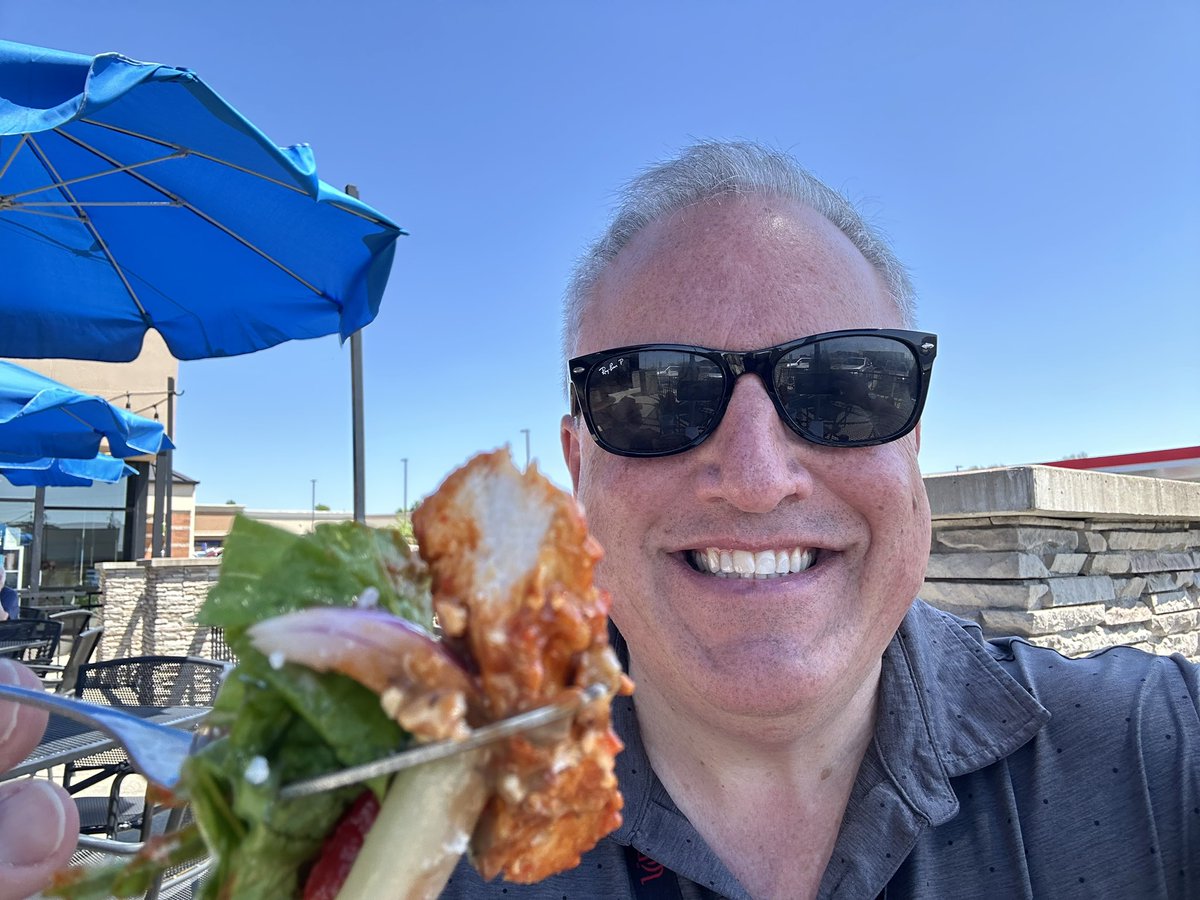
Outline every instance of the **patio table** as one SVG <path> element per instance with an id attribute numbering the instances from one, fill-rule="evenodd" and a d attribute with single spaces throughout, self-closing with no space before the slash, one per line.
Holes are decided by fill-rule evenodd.
<path id="1" fill-rule="evenodd" d="M 23 762 L 7 772 L 0 774 L 0 782 L 68 763 L 117 746 L 118 742 L 110 736 L 76 720 L 51 714 L 42 740 Z M 210 711 L 210 707 L 162 707 L 122 706 L 121 710 L 156 723 L 185 729 L 197 725 Z"/>

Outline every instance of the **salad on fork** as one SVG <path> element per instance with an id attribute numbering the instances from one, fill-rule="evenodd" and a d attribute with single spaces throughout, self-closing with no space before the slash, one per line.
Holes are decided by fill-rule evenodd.
<path id="1" fill-rule="evenodd" d="M 188 755 L 167 802 L 190 805 L 194 823 L 153 839 L 127 864 L 109 869 L 70 869 L 58 876 L 51 896 L 82 898 L 136 894 L 169 865 L 207 852 L 216 860 L 205 898 L 418 898 L 437 897 L 463 852 L 484 877 L 531 883 L 578 864 L 581 855 L 620 824 L 621 799 L 612 765 L 621 745 L 608 719 L 611 697 L 633 691 L 606 638 L 609 598 L 591 582 L 600 553 L 575 502 L 531 467 L 522 474 L 501 450 L 479 455 L 454 473 L 412 515 L 419 557 L 398 532 L 344 522 L 299 537 L 244 518 L 237 521 L 227 543 L 220 576 L 200 612 L 200 624 L 222 628 L 239 661 L 228 674 L 205 725 L 207 741 Z M 432 750 L 436 760 L 407 766 L 404 754 Z M 495 737 L 499 722 L 518 722 Z"/>

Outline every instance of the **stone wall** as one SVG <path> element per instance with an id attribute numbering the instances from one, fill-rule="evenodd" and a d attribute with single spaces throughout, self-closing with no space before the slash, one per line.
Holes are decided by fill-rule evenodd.
<path id="1" fill-rule="evenodd" d="M 1114 644 L 1129 644 L 1157 653 L 1179 652 L 1200 662 L 1200 484 L 1038 466 L 974 471 L 926 478 L 934 516 L 930 563 L 921 596 L 933 604 L 979 623 L 987 636 L 1018 635 L 1073 656 Z"/>
<path id="2" fill-rule="evenodd" d="M 196 625 L 195 616 L 210 587 L 219 575 L 220 559 L 180 559 L 158 558 L 129 562 L 104 563 L 99 565 L 103 595 L 102 622 L 105 632 L 96 654 L 97 659 L 142 655 L 192 655 L 222 659 L 222 650 L 208 628 Z"/>

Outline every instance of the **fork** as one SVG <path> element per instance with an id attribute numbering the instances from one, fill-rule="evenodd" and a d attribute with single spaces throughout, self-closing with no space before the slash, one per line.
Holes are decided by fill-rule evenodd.
<path id="1" fill-rule="evenodd" d="M 100 730 L 123 745 L 134 768 L 152 784 L 171 790 L 177 785 L 182 764 L 189 753 L 207 740 L 205 735 L 149 722 L 113 707 L 109 707 L 29 688 L 0 684 L 0 698 L 35 706 L 76 720 Z M 477 748 L 512 735 L 533 730 L 571 716 L 581 707 L 604 696 L 608 689 L 597 683 L 564 699 L 475 729 L 466 739 L 441 741 L 420 745 L 371 762 L 289 784 L 281 789 L 281 796 L 291 798 L 309 795 L 360 782 Z"/>
<path id="2" fill-rule="evenodd" d="M 0 684 L 0 697 L 40 708 L 84 723 L 110 736 L 124 747 L 134 768 L 153 784 L 171 790 L 176 786 L 182 764 L 197 737 L 192 732 L 149 722 L 114 707 L 99 705 L 36 689 Z"/>

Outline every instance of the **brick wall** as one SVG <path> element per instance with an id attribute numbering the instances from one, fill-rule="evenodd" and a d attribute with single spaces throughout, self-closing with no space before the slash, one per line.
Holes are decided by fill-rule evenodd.
<path id="1" fill-rule="evenodd" d="M 172 510 L 170 533 L 170 541 L 167 556 L 178 559 L 186 559 L 190 557 L 193 551 L 193 531 L 192 514 L 190 510 Z M 152 550 L 153 516 L 147 516 L 146 539 L 144 547 L 144 556 L 150 558 Z"/>

